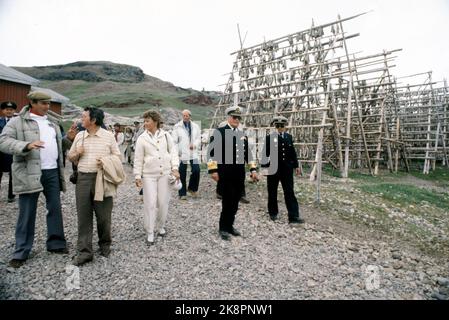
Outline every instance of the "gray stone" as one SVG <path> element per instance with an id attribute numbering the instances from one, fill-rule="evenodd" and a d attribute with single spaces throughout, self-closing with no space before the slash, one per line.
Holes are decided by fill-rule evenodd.
<path id="1" fill-rule="evenodd" d="M 443 287 L 439 289 L 439 293 L 443 295 L 449 296 L 449 288 L 447 287 Z"/>
<path id="2" fill-rule="evenodd" d="M 401 260 L 402 257 L 400 253 L 398 252 L 393 252 L 392 254 L 392 258 L 397 260 Z"/>
<path id="3" fill-rule="evenodd" d="M 431 296 L 433 298 L 437 300 L 448 300 L 448 297 L 439 293 L 440 292 L 433 292 Z"/>
<path id="4" fill-rule="evenodd" d="M 449 288 L 449 279 L 447 278 L 439 277 L 437 280 L 437 284 L 443 286 L 448 286 Z"/>

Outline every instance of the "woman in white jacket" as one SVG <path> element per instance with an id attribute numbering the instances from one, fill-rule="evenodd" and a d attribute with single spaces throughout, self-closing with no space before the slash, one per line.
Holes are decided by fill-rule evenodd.
<path id="1" fill-rule="evenodd" d="M 150 110 L 143 114 L 145 130 L 137 140 L 135 149 L 134 166 L 135 183 L 138 188 L 143 188 L 144 210 L 144 226 L 147 233 L 147 242 L 153 245 L 156 232 L 161 236 L 165 236 L 165 224 L 167 217 L 170 198 L 170 184 L 169 179 L 171 175 L 179 180 L 179 174 L 178 170 L 179 162 L 178 152 L 170 134 L 161 129 L 161 116 L 156 110 Z"/>

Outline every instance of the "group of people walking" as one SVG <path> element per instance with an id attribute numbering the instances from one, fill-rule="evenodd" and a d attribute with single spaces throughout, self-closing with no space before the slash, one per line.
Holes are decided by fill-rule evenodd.
<path id="1" fill-rule="evenodd" d="M 33 244 L 37 204 L 40 193 L 45 194 L 47 210 L 47 248 L 49 252 L 67 254 L 68 250 L 64 232 L 60 192 L 65 191 L 63 146 L 69 146 L 67 157 L 76 167 L 75 189 L 78 229 L 77 251 L 72 263 L 79 266 L 93 260 L 93 217 L 96 216 L 100 254 L 106 257 L 110 256 L 112 237 L 111 232 L 113 201 L 117 188 L 126 178 L 122 164 L 123 158 L 118 145 L 119 135 L 105 129 L 103 110 L 87 106 L 82 114 L 81 126 L 72 126 L 64 136 L 56 120 L 48 114 L 51 97 L 41 92 L 33 92 L 28 95 L 30 103 L 21 110 L 17 117 L 10 117 L 7 124 L 1 127 L 0 148 L 3 164 L 3 155 L 13 155 L 12 174 L 12 194 L 19 195 L 19 214 L 15 232 L 16 244 L 10 266 L 17 268 L 24 264 L 29 256 Z M 136 130 L 134 136 L 129 140 L 134 141 L 133 172 L 136 187 L 142 191 L 144 204 L 143 220 L 147 244 L 154 244 L 156 236 L 166 236 L 165 226 L 168 214 L 171 190 L 178 190 L 179 200 L 185 200 L 188 191 L 192 197 L 198 197 L 200 174 L 199 152 L 201 143 L 200 127 L 191 120 L 192 113 L 188 110 L 182 111 L 183 119 L 174 126 L 171 134 L 162 128 L 163 121 L 160 112 L 149 110 L 143 114 L 144 125 Z M 211 136 L 208 151 L 208 172 L 213 180 L 221 183 L 222 207 L 219 223 L 219 234 L 223 241 L 242 234 L 233 226 L 244 187 L 245 177 L 245 164 L 249 164 L 252 181 L 259 181 L 258 169 L 249 149 L 247 136 L 239 127 L 242 111 L 240 105 L 226 109 L 227 124 L 216 129 Z M 272 120 L 279 132 L 267 136 L 261 165 L 268 169 L 268 191 L 269 195 L 268 210 L 271 218 L 275 220 L 278 214 L 277 199 L 277 188 L 280 181 L 283 187 L 290 223 L 303 223 L 293 190 L 293 171 L 299 174 L 298 163 L 291 135 L 284 133 L 287 118 L 279 117 Z M 191 175 L 187 185 L 187 166 L 191 166 Z M 10 101 L 4 105 L 17 109 Z"/>

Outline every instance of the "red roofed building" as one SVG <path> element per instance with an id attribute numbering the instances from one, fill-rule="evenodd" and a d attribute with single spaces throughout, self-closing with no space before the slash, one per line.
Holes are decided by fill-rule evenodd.
<path id="1" fill-rule="evenodd" d="M 63 105 L 68 103 L 69 99 L 49 89 L 36 87 L 40 81 L 34 78 L 7 66 L 0 64 L 0 103 L 6 101 L 12 101 L 16 103 L 18 107 L 17 112 L 21 110 L 23 106 L 30 104 L 27 96 L 30 91 L 42 91 L 48 94 L 52 97 L 50 110 L 62 116 L 62 109 Z"/>

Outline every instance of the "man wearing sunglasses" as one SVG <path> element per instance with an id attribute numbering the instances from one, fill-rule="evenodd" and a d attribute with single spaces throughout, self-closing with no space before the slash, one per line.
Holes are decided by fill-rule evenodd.
<path id="1" fill-rule="evenodd" d="M 252 157 L 249 151 L 247 138 L 242 131 L 238 129 L 242 114 L 242 106 L 231 106 L 224 111 L 227 116 L 227 123 L 225 126 L 215 129 L 210 139 L 208 150 L 208 172 L 213 180 L 221 183 L 222 197 L 222 209 L 219 224 L 219 234 L 223 240 L 230 240 L 231 236 L 241 236 L 240 232 L 233 227 L 234 222 L 245 181 L 245 163 L 249 163 L 252 181 L 258 181 L 256 162 L 252 162 Z"/>
<path id="2" fill-rule="evenodd" d="M 285 202 L 288 212 L 289 223 L 294 224 L 300 224 L 305 222 L 301 217 L 297 200 L 294 193 L 294 183 L 293 176 L 294 170 L 298 177 L 300 172 L 297 156 L 293 143 L 293 137 L 286 132 L 286 126 L 288 122 L 287 118 L 282 116 L 278 116 L 273 118 L 271 125 L 276 127 L 276 131 L 266 136 L 266 138 L 262 154 L 262 160 L 261 167 L 268 168 L 267 182 L 268 192 L 268 212 L 272 221 L 277 220 L 279 211 L 278 210 L 277 196 L 279 181 L 281 183 L 284 193 Z"/>

